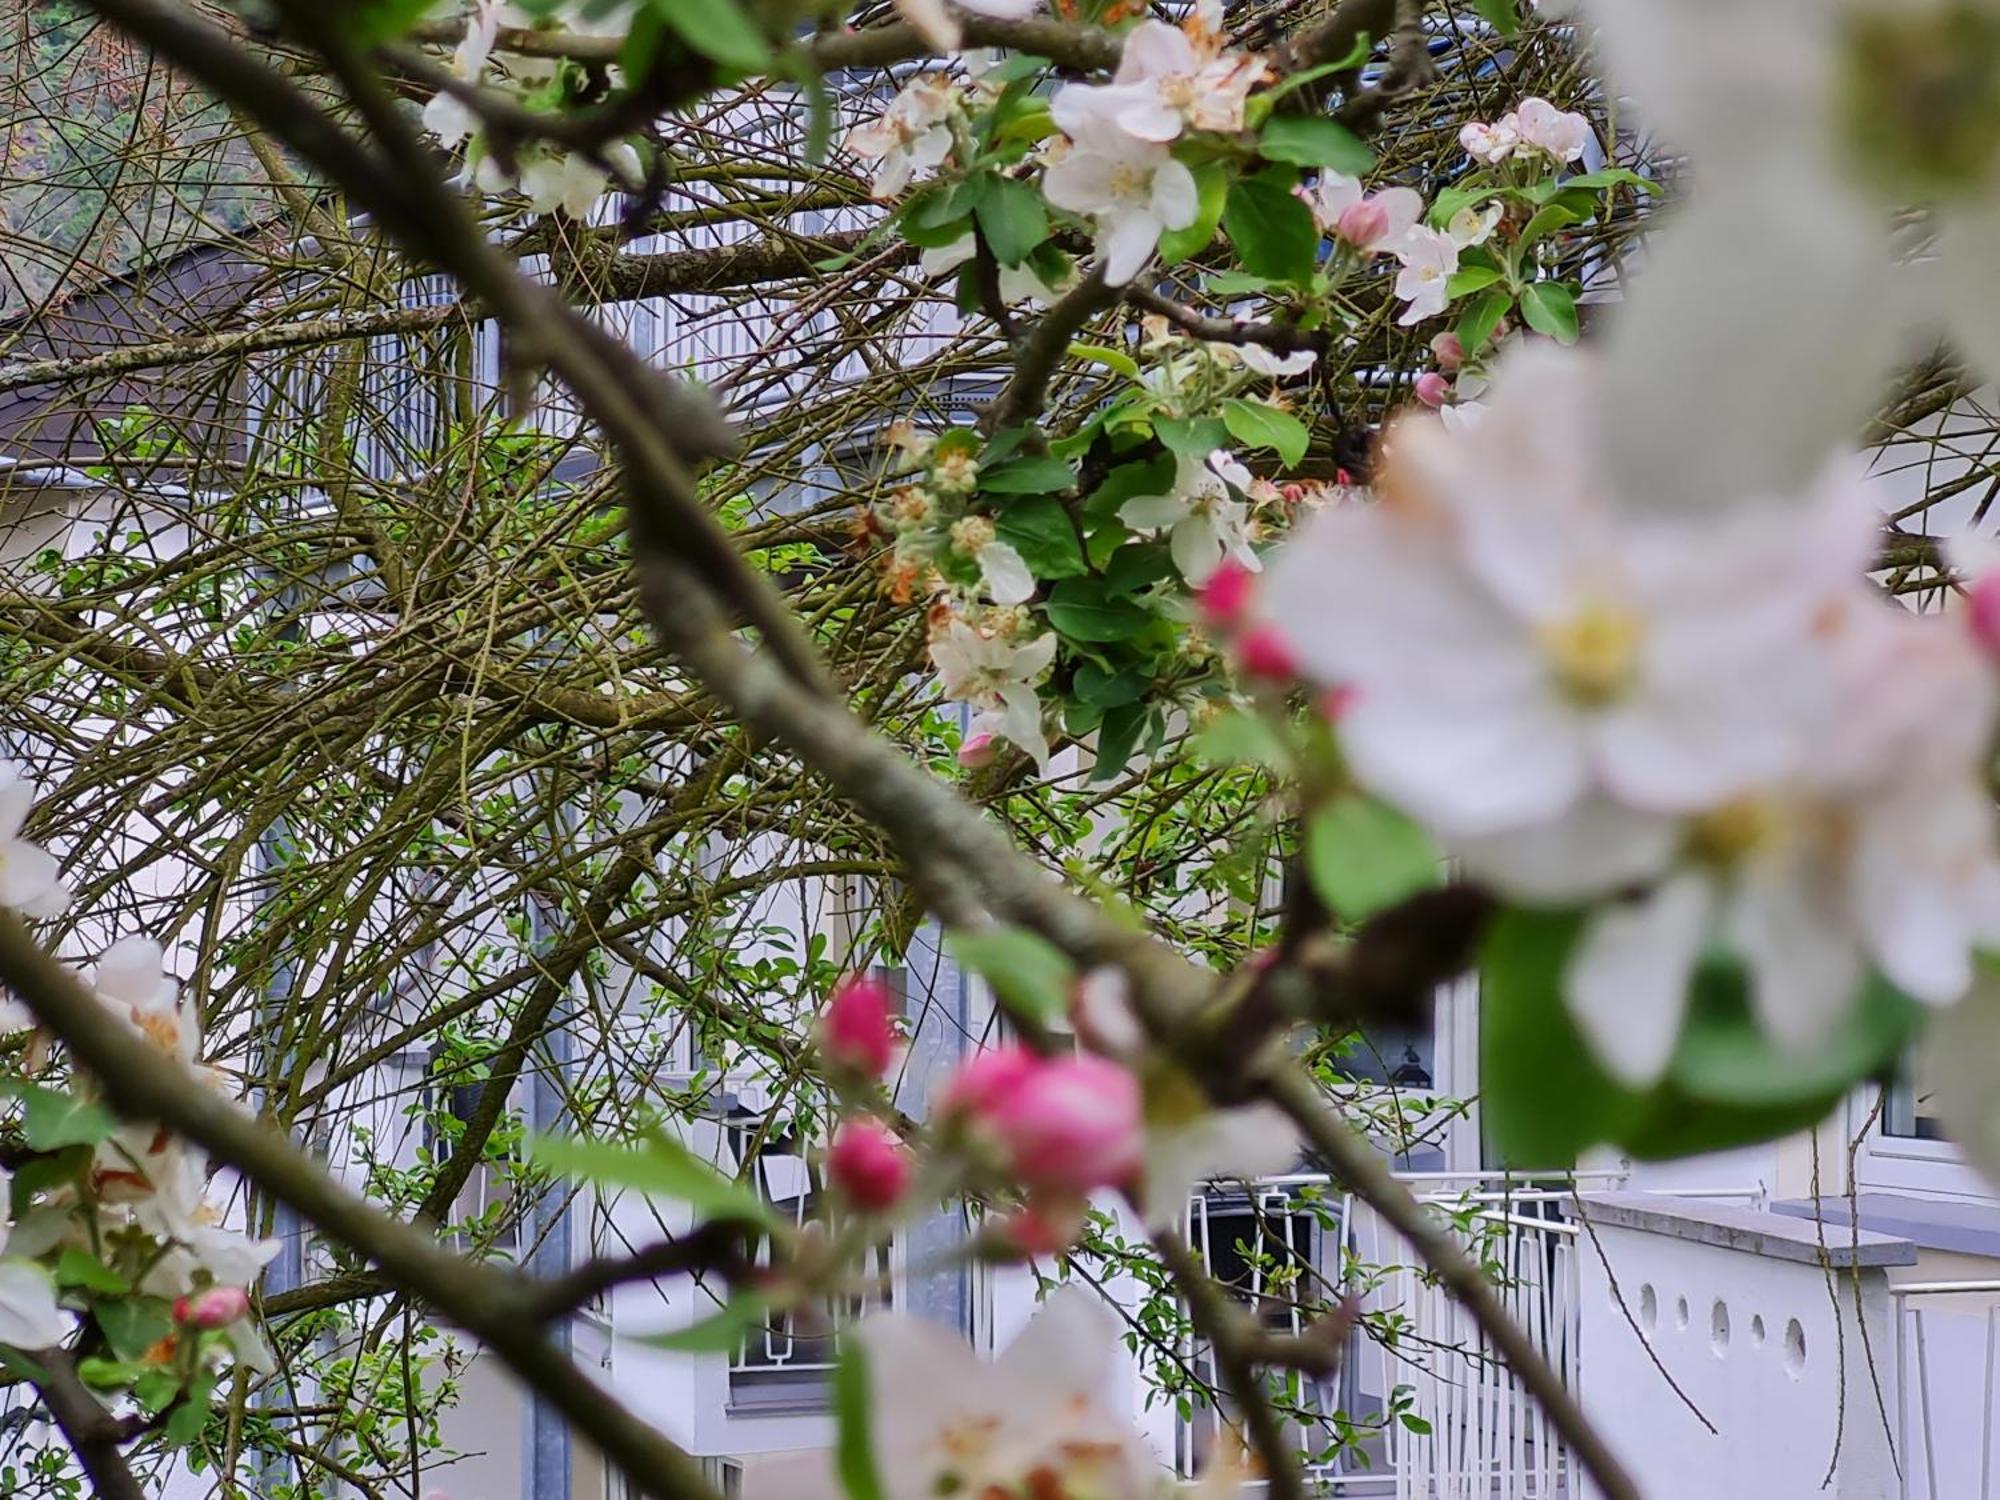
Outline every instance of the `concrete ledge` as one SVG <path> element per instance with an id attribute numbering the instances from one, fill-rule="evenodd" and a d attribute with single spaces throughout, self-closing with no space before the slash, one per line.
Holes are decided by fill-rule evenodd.
<path id="1" fill-rule="evenodd" d="M 1921 1248 L 2000 1258 L 2000 1207 L 1988 1204 L 1926 1199 L 1889 1193 L 1861 1193 L 1852 1205 L 1846 1196 L 1776 1201 L 1771 1206 L 1773 1212 L 1807 1220 L 1822 1219 L 1846 1239 L 1853 1208 L 1857 1203 L 1861 1229 L 1908 1240 Z"/>
<path id="2" fill-rule="evenodd" d="M 1816 1224 L 1791 1215 L 1689 1199 L 1634 1193 L 1579 1195 L 1579 1213 L 1597 1228 L 1617 1228 L 1652 1233 L 1768 1258 L 1820 1265 L 1823 1260 L 1835 1268 L 1904 1266 L 1916 1264 L 1919 1249 L 1912 1240 L 1863 1229 L 1858 1234 L 1841 1226 L 1839 1232 L 1828 1232 L 1823 1253 Z"/>

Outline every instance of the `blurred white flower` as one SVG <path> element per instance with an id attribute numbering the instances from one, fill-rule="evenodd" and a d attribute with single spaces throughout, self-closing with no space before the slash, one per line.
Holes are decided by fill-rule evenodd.
<path id="1" fill-rule="evenodd" d="M 67 903 L 68 896 L 61 883 L 60 869 L 54 857 L 20 836 L 39 791 L 12 761 L 0 760 L 0 904 L 30 916 L 55 916 Z"/>
<path id="2" fill-rule="evenodd" d="M 949 156 L 954 142 L 947 121 L 957 99 L 957 88 L 942 72 L 919 75 L 903 86 L 879 119 L 848 131 L 843 144 L 853 156 L 877 163 L 871 185 L 871 195 L 879 199 L 894 198 L 920 175 L 929 175 Z"/>
<path id="3" fill-rule="evenodd" d="M 903 19 L 914 27 L 927 43 L 939 52 L 953 52 L 960 48 L 963 38 L 962 28 L 943 0 L 895 0 L 896 9 Z M 1003 19 L 1023 19 L 1039 8 L 1040 0 L 953 0 L 957 8 L 972 14 Z"/>
<path id="4" fill-rule="evenodd" d="M 937 1496 L 1061 1495 L 1103 1500 L 1152 1500 L 1168 1478 L 1118 1400 L 1123 1349 L 1116 1320 L 1094 1295 L 1072 1287 L 1055 1292 L 995 1361 L 981 1361 L 956 1331 L 896 1313 L 870 1317 L 855 1332 L 865 1355 L 875 1468 L 886 1500 L 936 1500 Z M 746 1493 L 754 1500 L 832 1500 L 846 1493 L 825 1450 L 754 1468 L 746 1478 Z"/>
<path id="5" fill-rule="evenodd" d="M 1456 212 L 1446 224 L 1445 236 L 1461 251 L 1485 244 L 1504 215 L 1504 206 L 1497 200 L 1482 208 L 1470 205 Z"/>
<path id="6" fill-rule="evenodd" d="M 1025 641 L 999 631 L 978 629 L 959 616 L 953 616 L 930 641 L 930 655 L 946 697 L 968 703 L 980 712 L 973 731 L 997 734 L 1025 750 L 1045 771 L 1050 752 L 1042 727 L 1041 706 L 1034 686 L 1053 661 L 1057 638 L 1048 632 Z"/>
<path id="7" fill-rule="evenodd" d="M 1167 494 L 1130 498 L 1119 508 L 1119 518 L 1134 529 L 1149 533 L 1169 532 L 1169 550 L 1177 568 L 1189 583 L 1199 586 L 1229 557 L 1255 572 L 1263 566 L 1249 543 L 1247 506 L 1240 497 L 1251 489 L 1252 479 L 1247 469 L 1232 456 L 1218 449 L 1202 459 L 1176 454 L 1175 475 Z"/>
<path id="8" fill-rule="evenodd" d="M 1419 224 L 1408 231 L 1393 251 L 1403 266 L 1394 285 L 1395 296 L 1409 304 L 1397 321 L 1400 326 L 1409 326 L 1442 313 L 1449 302 L 1449 284 L 1458 267 L 1459 247 L 1450 237 Z"/>
<path id="9" fill-rule="evenodd" d="M 1534 149 L 1559 164 L 1573 163 L 1582 157 L 1593 135 L 1588 120 L 1581 113 L 1561 111 L 1544 99 L 1532 96 L 1522 101 L 1502 125 L 1509 125 L 1518 138 L 1517 155 Z"/>
<path id="10" fill-rule="evenodd" d="M 1588 355 L 1531 345 L 1504 364 L 1479 424 L 1450 430 L 1429 415 L 1399 422 L 1386 443 L 1376 486 L 1385 503 L 1327 511 L 1309 521 L 1274 565 L 1266 599 L 1309 677 L 1351 692 L 1340 726 L 1343 748 L 1361 781 L 1450 838 L 1476 839 L 1538 828 L 1600 792 L 1643 814 L 1674 815 L 1710 809 L 1786 770 L 1814 728 L 1827 691 L 1812 633 L 1827 603 L 1854 588 L 1872 541 L 1872 515 L 1846 471 L 1803 500 L 1750 505 L 1701 522 L 1627 518 L 1607 504 L 1609 487 L 1589 460 L 1595 373 Z"/>
<path id="11" fill-rule="evenodd" d="M 1011 305 L 1026 302 L 1043 307 L 1054 301 L 1061 290 L 1043 281 L 1027 262 L 1014 266 L 1001 265 L 997 269 L 998 290 L 1002 301 Z M 970 232 L 946 245 L 923 250 L 919 259 L 921 269 L 928 276 L 940 276 L 970 261 L 976 254 L 977 244 L 975 235 Z"/>
<path id="12" fill-rule="evenodd" d="M 1608 335 L 1606 444 L 1612 463 L 1644 483 L 1639 498 L 1664 507 L 1714 506 L 1737 492 L 1788 489 L 1809 476 L 1875 406 L 1887 368 L 1942 333 L 1990 380 L 2000 369 L 2000 51 L 2000 7 L 1980 0 L 1590 0 L 1580 5 L 1610 67 L 1650 124 L 1691 157 L 1690 196 L 1679 217 L 1660 232 Z M 1926 210 L 1924 254 L 1912 260 L 1892 234 L 1911 208 Z"/>
<path id="13" fill-rule="evenodd" d="M 1138 139 L 1064 104 L 1075 86 L 1059 90 L 1052 105 L 1057 123 L 1072 137 L 1072 147 L 1045 170 L 1042 192 L 1052 205 L 1093 219 L 1096 229 L 1096 246 L 1105 280 L 1114 286 L 1128 283 L 1152 256 L 1163 233 L 1192 225 L 1199 209 L 1199 192 L 1192 173 L 1162 145 Z"/>
<path id="14" fill-rule="evenodd" d="M 1254 372 L 1272 378 L 1279 378 L 1302 373 L 1311 368 L 1318 362 L 1320 356 L 1315 350 L 1307 348 L 1280 354 L 1262 345 L 1247 342 L 1237 347 L 1237 353 L 1243 365 Z"/>
<path id="15" fill-rule="evenodd" d="M 49 1348 L 61 1343 L 68 1333 L 68 1323 L 56 1300 L 57 1289 L 53 1277 L 40 1266 L 23 1260 L 0 1260 L 0 1343 L 25 1352 Z"/>
<path id="16" fill-rule="evenodd" d="M 1473 160 L 1481 165 L 1496 166 L 1510 157 L 1520 142 L 1512 117 L 1493 123 L 1471 121 L 1460 128 L 1459 144 Z"/>
<path id="17" fill-rule="evenodd" d="M 1689 822 L 1679 833 L 1680 867 L 1643 898 L 1594 914 L 1565 977 L 1569 1006 L 1607 1067 L 1627 1082 L 1648 1083 L 1664 1069 L 1679 1033 L 1689 981 L 1704 951 L 1720 940 L 1744 960 L 1752 1005 L 1764 1031 L 1780 1046 L 1802 1049 L 1820 1041 L 1850 1009 L 1871 964 L 1908 995 L 1938 1006 L 1961 1000 L 1973 983 L 1973 949 L 2000 944 L 2000 862 L 1993 805 L 1979 774 L 2000 703 L 1992 673 L 1971 641 L 1942 618 L 1918 616 L 1885 601 L 1858 596 L 1827 629 L 1836 661 L 1838 700 L 1820 742 L 1789 776 Z"/>

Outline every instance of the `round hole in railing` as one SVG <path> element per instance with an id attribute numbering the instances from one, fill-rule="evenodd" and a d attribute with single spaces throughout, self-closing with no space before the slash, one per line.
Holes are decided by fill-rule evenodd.
<path id="1" fill-rule="evenodd" d="M 1726 1357 L 1731 1335 L 1730 1315 L 1726 1304 L 1718 1298 L 1712 1306 L 1710 1325 L 1712 1349 L 1718 1358 Z"/>
<path id="2" fill-rule="evenodd" d="M 1803 1328 L 1799 1321 L 1795 1318 L 1788 1321 L 1783 1336 L 1783 1363 L 1788 1374 L 1796 1380 L 1802 1376 L 1806 1360 L 1806 1346 Z"/>
<path id="3" fill-rule="evenodd" d="M 1657 1323 L 1658 1311 L 1658 1298 L 1655 1288 L 1650 1284 L 1643 1284 L 1640 1291 L 1638 1317 L 1642 1329 L 1648 1332 L 1652 1331 Z"/>
<path id="4" fill-rule="evenodd" d="M 1675 1306 L 1675 1326 L 1677 1330 L 1685 1330 L 1689 1326 L 1690 1320 L 1689 1307 L 1686 1296 L 1677 1298 Z"/>
<path id="5" fill-rule="evenodd" d="M 1762 1347 L 1766 1340 L 1766 1330 L 1761 1314 L 1753 1315 L 1750 1327 L 1750 1336 L 1753 1347 Z"/>

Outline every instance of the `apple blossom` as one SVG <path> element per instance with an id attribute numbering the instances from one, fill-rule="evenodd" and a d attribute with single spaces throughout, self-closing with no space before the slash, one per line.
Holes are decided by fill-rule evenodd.
<path id="1" fill-rule="evenodd" d="M 919 175 L 928 175 L 949 156 L 954 142 L 947 121 L 958 100 L 958 90 L 945 74 L 921 74 L 905 84 L 878 120 L 849 130 L 843 144 L 854 157 L 877 162 L 870 193 L 879 200 L 896 197 Z"/>
<path id="2" fill-rule="evenodd" d="M 865 1362 L 874 1464 L 884 1500 L 936 1500 L 940 1496 L 1086 1496 L 1093 1500 L 1153 1500 L 1166 1476 L 1116 1399 L 1119 1326 L 1095 1296 L 1073 1287 L 1056 1291 L 996 1360 L 982 1362 L 956 1331 L 895 1312 L 867 1318 L 856 1331 Z M 753 1500 L 836 1500 L 848 1494 L 828 1449 L 759 1465 L 745 1475 L 745 1493 Z"/>
<path id="3" fill-rule="evenodd" d="M 831 1065 L 868 1078 L 881 1078 L 893 1065 L 898 1039 L 894 1020 L 895 998 L 887 983 L 871 975 L 855 974 L 836 985 L 819 1024 L 819 1050 Z"/>
<path id="4" fill-rule="evenodd" d="M 1404 419 L 1388 437 L 1377 477 L 1384 503 L 1322 511 L 1284 549 L 1268 586 L 1270 617 L 1286 631 L 1308 678 L 1359 690 L 1342 724 L 1342 747 L 1362 782 L 1451 839 L 1531 830 L 1601 791 L 1642 814 L 1671 815 L 1711 808 L 1783 770 L 1812 736 L 1825 685 L 1812 633 L 1826 605 L 1852 588 L 1871 545 L 1872 521 L 1856 476 L 1842 468 L 1804 497 L 1739 508 L 1706 521 L 1627 517 L 1609 504 L 1610 483 L 1589 459 L 1595 368 L 1583 353 L 1530 345 L 1504 365 L 1482 423 L 1449 431 L 1428 415 Z"/>
<path id="5" fill-rule="evenodd" d="M 1417 377 L 1413 385 L 1413 393 L 1418 401 L 1431 408 L 1441 408 L 1447 404 L 1452 394 L 1451 382 L 1442 374 L 1435 371 L 1427 371 Z"/>
<path id="6" fill-rule="evenodd" d="M 1123 1185 L 1131 1180 L 1140 1165 L 1143 1140 L 1139 1081 L 1123 1066 L 1091 1053 L 1045 1060 L 978 1110 L 978 1121 L 999 1145 L 1007 1170 L 1015 1179 L 1031 1187 L 1073 1193 Z"/>
<path id="7" fill-rule="evenodd" d="M 1259 344 L 1245 343 L 1237 349 L 1238 356 L 1245 367 L 1259 374 L 1273 378 L 1280 378 L 1303 373 L 1315 365 L 1321 357 L 1316 350 L 1305 348 L 1279 354 Z"/>
<path id="8" fill-rule="evenodd" d="M 1520 142 L 1516 128 L 1511 118 L 1490 124 L 1477 121 L 1466 123 L 1459 132 L 1459 144 L 1476 163 L 1486 166 L 1496 166 L 1510 157 Z"/>
<path id="9" fill-rule="evenodd" d="M 956 755 L 957 764 L 966 769 L 977 769 L 991 763 L 997 751 L 997 741 L 992 733 L 983 731 L 968 734 L 962 741 Z"/>
<path id="10" fill-rule="evenodd" d="M 1448 374 L 1457 372 L 1465 363 L 1466 351 L 1459 335 L 1454 331 L 1448 331 L 1437 335 L 1431 340 L 1429 346 L 1441 370 Z"/>
<path id="11" fill-rule="evenodd" d="M 1185 29 L 1157 19 L 1143 20 L 1126 35 L 1119 66 L 1110 85 L 1067 84 L 1051 101 L 1058 125 L 1073 136 L 1076 124 L 1108 127 L 1136 141 L 1166 144 L 1188 129 L 1234 134 L 1245 129 L 1245 108 L 1250 91 L 1270 74 L 1269 66 L 1256 54 L 1225 52 L 1219 30 L 1212 31 L 1196 16 Z"/>
<path id="12" fill-rule="evenodd" d="M 1302 194 L 1322 232 L 1334 235 L 1363 254 L 1393 253 L 1421 222 L 1424 206 L 1422 197 L 1410 188 L 1392 187 L 1368 195 L 1358 180 L 1330 169 L 1322 171 L 1314 187 Z"/>
<path id="13" fill-rule="evenodd" d="M 1446 235 L 1420 225 L 1408 231 L 1394 251 L 1402 267 L 1394 286 L 1395 296 L 1409 304 L 1397 321 L 1400 326 L 1409 326 L 1443 312 L 1449 300 L 1449 284 L 1458 267 L 1459 247 Z"/>
<path id="14" fill-rule="evenodd" d="M 1298 660 L 1284 635 L 1271 625 L 1261 624 L 1246 630 L 1235 643 L 1235 655 L 1238 666 L 1245 676 L 1253 680 L 1282 684 L 1294 680 L 1298 672 Z"/>
<path id="15" fill-rule="evenodd" d="M 1232 555 L 1223 559 L 1195 591 L 1196 608 L 1204 621 L 1212 627 L 1232 630 L 1246 618 L 1255 592 L 1256 573 L 1250 566 Z"/>
<path id="16" fill-rule="evenodd" d="M 1593 135 L 1588 121 L 1581 113 L 1560 111 L 1545 99 L 1530 97 L 1522 100 L 1510 116 L 1518 141 L 1517 156 L 1533 150 L 1560 164 L 1574 163 L 1583 156 Z"/>
<path id="17" fill-rule="evenodd" d="M 1134 529 L 1150 533 L 1167 532 L 1173 562 L 1187 581 L 1198 588 L 1229 558 L 1253 573 L 1263 566 L 1249 542 L 1247 505 L 1236 496 L 1247 492 L 1252 484 L 1248 470 L 1232 456 L 1218 449 L 1201 459 L 1177 453 L 1174 477 L 1167 494 L 1135 497 L 1121 505 L 1118 517 Z"/>
<path id="18" fill-rule="evenodd" d="M 826 1160 L 828 1178 L 850 1203 L 867 1212 L 882 1212 L 896 1205 L 908 1190 L 913 1172 L 907 1150 L 894 1132 L 877 1120 L 860 1116 L 840 1123 L 828 1145 Z"/>
<path id="19" fill-rule="evenodd" d="M 1194 175 L 1163 146 L 1128 135 L 1079 110 L 1070 87 L 1058 91 L 1052 104 L 1057 122 L 1071 135 L 1072 146 L 1044 171 L 1043 194 L 1052 205 L 1093 219 L 1096 227 L 1096 247 L 1105 281 L 1115 286 L 1128 283 L 1154 254 L 1162 233 L 1192 225 L 1200 206 Z"/>
<path id="20" fill-rule="evenodd" d="M 984 516 L 968 516 L 954 523 L 951 529 L 951 540 L 954 550 L 974 561 L 980 569 L 982 585 L 991 601 L 1001 605 L 1017 605 L 1027 602 L 1035 592 L 1036 580 L 1018 551 L 1009 544 L 998 540 L 993 522 Z"/>
<path id="21" fill-rule="evenodd" d="M 961 615 L 953 615 L 931 636 L 930 655 L 946 696 L 972 705 L 980 714 L 977 730 L 999 734 L 1024 750 L 1041 766 L 1046 767 L 1050 752 L 1042 727 L 1041 707 L 1034 685 L 1052 663 L 1058 641 L 1052 633 L 1021 640 L 1019 625 L 1010 620 L 994 620 L 991 612 L 976 625 Z"/>
<path id="22" fill-rule="evenodd" d="M 250 1297 L 241 1286 L 215 1286 L 189 1296 L 176 1299 L 173 1311 L 177 1321 L 202 1330 L 219 1330 L 247 1316 L 250 1310 Z"/>
<path id="23" fill-rule="evenodd" d="M 997 284 L 1001 300 L 1010 305 L 1026 302 L 1044 306 L 1054 301 L 1062 289 L 1048 284 L 1025 262 L 1015 266 L 1000 265 L 997 269 Z M 974 259 L 977 251 L 976 235 L 968 233 L 944 246 L 925 249 L 919 257 L 920 267 L 927 276 L 940 276 Z"/>
<path id="24" fill-rule="evenodd" d="M 2000 544 L 1984 538 L 1955 537 L 1947 545 L 1947 558 L 1960 577 L 1965 590 L 1967 625 L 1973 637 L 1990 657 L 2000 662 Z"/>

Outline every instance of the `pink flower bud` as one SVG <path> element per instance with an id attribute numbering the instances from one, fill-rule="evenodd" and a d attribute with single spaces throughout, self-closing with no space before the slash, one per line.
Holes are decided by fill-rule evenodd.
<path id="1" fill-rule="evenodd" d="M 1043 1061 L 984 1114 L 984 1123 L 999 1141 L 1009 1170 L 1028 1187 L 1077 1194 L 1126 1183 L 1138 1173 L 1143 1159 L 1142 1095 L 1136 1077 L 1119 1063 L 1086 1054 Z"/>
<path id="2" fill-rule="evenodd" d="M 1242 620 L 1249 607 L 1255 586 L 1254 574 L 1239 560 L 1233 556 L 1224 558 L 1196 591 L 1195 603 L 1204 620 L 1212 626 L 1224 629 L 1232 628 Z"/>
<path id="3" fill-rule="evenodd" d="M 834 1133 L 827 1150 L 826 1165 L 829 1180 L 850 1203 L 867 1212 L 881 1212 L 894 1206 L 908 1190 L 912 1171 L 908 1153 L 896 1135 L 877 1120 L 856 1117 L 843 1122 Z"/>
<path id="4" fill-rule="evenodd" d="M 1318 700 L 1320 712 L 1330 722 L 1337 723 L 1351 707 L 1357 694 L 1357 689 L 1350 685 L 1340 685 L 1327 689 Z"/>
<path id="5" fill-rule="evenodd" d="M 962 1064 L 948 1084 L 939 1100 L 938 1109 L 942 1116 L 976 1120 L 986 1116 L 1042 1066 L 1041 1059 L 1028 1049 L 1016 1043 L 979 1052 Z"/>
<path id="6" fill-rule="evenodd" d="M 1236 643 L 1236 657 L 1239 668 L 1246 676 L 1259 681 L 1279 683 L 1292 681 L 1298 674 L 1298 664 L 1296 656 L 1282 634 L 1273 626 L 1267 624 L 1257 626 L 1245 632 Z"/>
<path id="7" fill-rule="evenodd" d="M 250 1309 L 250 1299 L 244 1288 L 217 1286 L 176 1300 L 173 1311 L 177 1322 L 202 1330 L 220 1329 L 247 1316 Z"/>
<path id="8" fill-rule="evenodd" d="M 1003 1216 L 994 1227 L 995 1238 L 1021 1256 L 1051 1256 L 1063 1253 L 1080 1237 L 1085 1221 L 1085 1203 L 1079 1198 L 1039 1196 Z"/>
<path id="9" fill-rule="evenodd" d="M 1419 401 L 1432 408 L 1440 408 L 1448 402 L 1452 388 L 1449 379 L 1437 371 L 1427 371 L 1415 379 L 1414 393 Z"/>
<path id="10" fill-rule="evenodd" d="M 1970 630 L 1976 642 L 1993 658 L 2000 661 L 2000 570 L 1985 572 L 1972 585 L 1968 594 L 1968 615 Z"/>
<path id="11" fill-rule="evenodd" d="M 1390 222 L 1388 211 L 1372 197 L 1351 203 L 1341 211 L 1333 228 L 1337 237 L 1350 245 L 1360 248 L 1370 247 L 1387 233 Z"/>
<path id="12" fill-rule="evenodd" d="M 976 769 L 992 763 L 998 748 L 995 738 L 991 733 L 981 731 L 968 736 L 963 740 L 957 753 L 957 763 L 965 769 Z"/>
<path id="13" fill-rule="evenodd" d="M 1457 332 L 1447 331 L 1434 336 L 1429 345 L 1441 370 L 1447 373 L 1456 373 L 1464 364 L 1467 353 Z"/>
<path id="14" fill-rule="evenodd" d="M 820 1021 L 819 1044 L 824 1058 L 835 1067 L 872 1078 L 881 1078 L 893 1064 L 897 1039 L 894 1023 L 894 996 L 886 984 L 872 976 L 854 975 L 841 982 L 835 989 Z"/>

